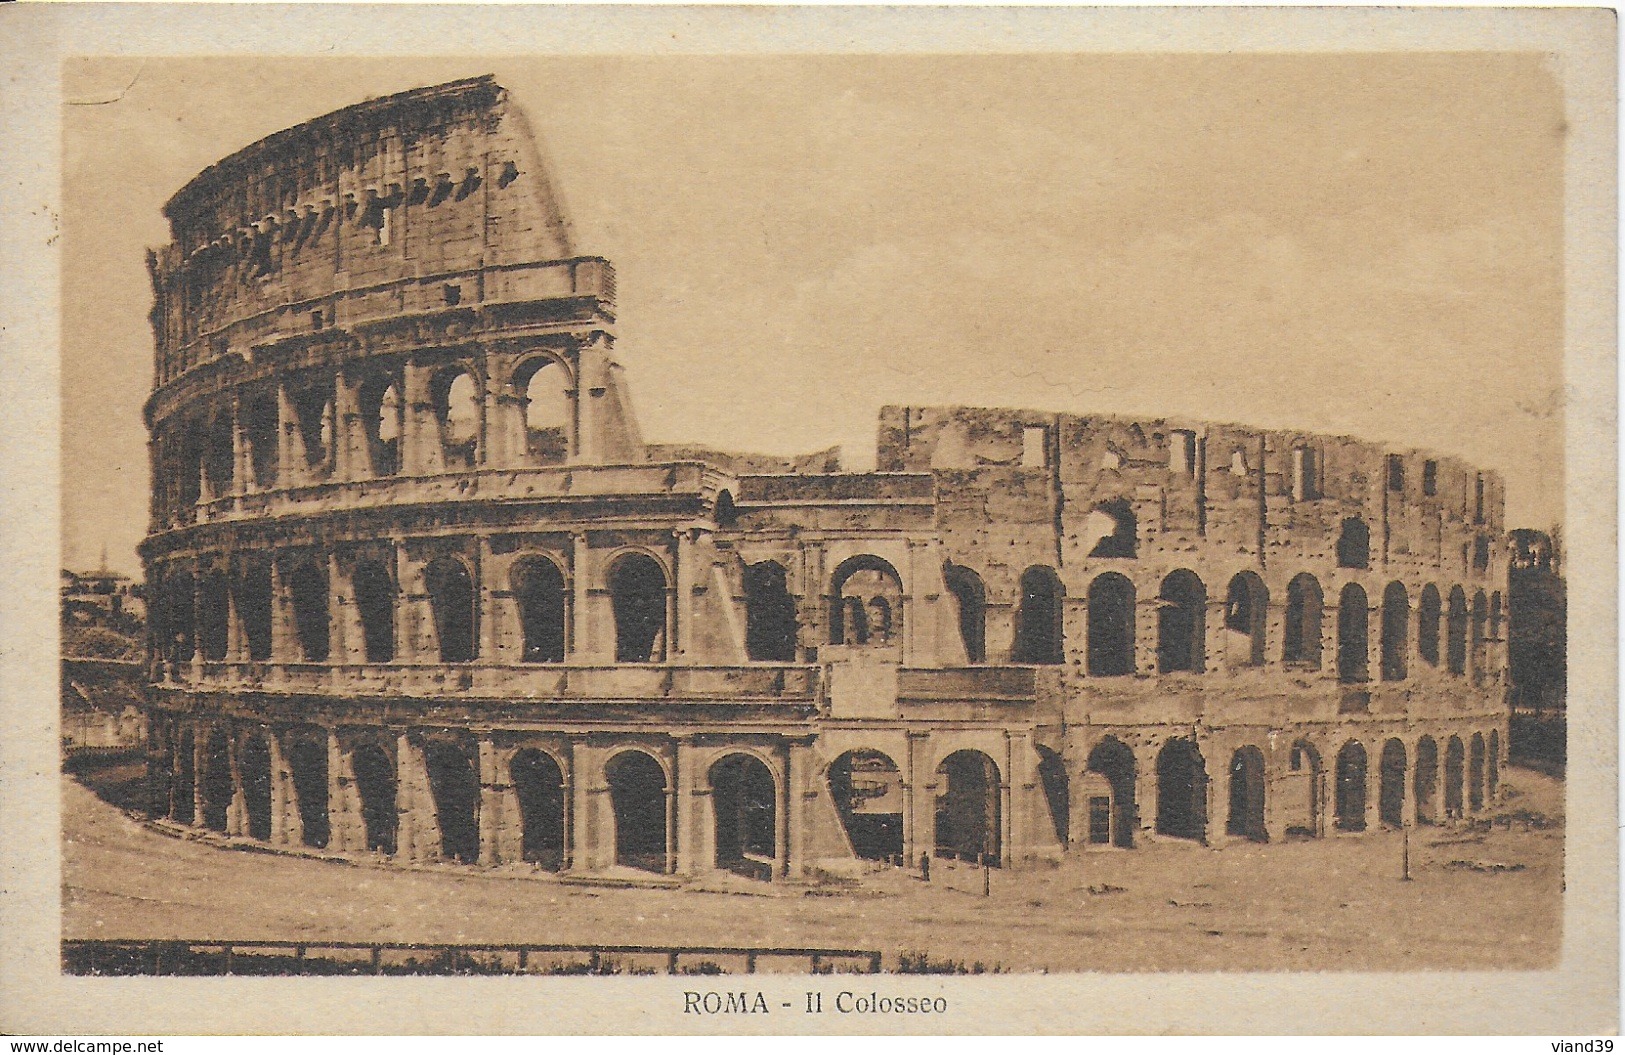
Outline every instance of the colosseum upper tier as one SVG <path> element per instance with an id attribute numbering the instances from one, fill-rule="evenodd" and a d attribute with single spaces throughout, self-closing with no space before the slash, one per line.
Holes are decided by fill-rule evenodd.
<path id="1" fill-rule="evenodd" d="M 884 407 L 875 472 L 841 472 L 836 451 L 791 459 L 644 443 L 615 354 L 615 273 L 604 259 L 578 255 L 521 111 L 489 77 L 374 99 L 270 136 L 202 172 L 166 205 L 174 241 L 151 255 L 157 376 L 149 404 L 153 522 L 142 548 L 153 604 L 149 770 L 154 815 L 306 852 L 531 866 L 576 875 L 702 876 L 717 869 L 779 881 L 935 854 L 1010 866 L 1098 847 L 1284 839 L 1442 822 L 1480 810 L 1495 793 L 1506 739 L 1502 482 L 1454 459 L 1339 437 L 1200 422 L 953 407 Z"/>

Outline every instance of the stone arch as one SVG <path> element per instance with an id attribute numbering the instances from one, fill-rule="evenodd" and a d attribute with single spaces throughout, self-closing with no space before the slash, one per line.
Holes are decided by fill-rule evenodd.
<path id="1" fill-rule="evenodd" d="M 778 786 L 772 769 L 753 753 L 731 752 L 711 765 L 708 774 L 712 797 L 716 867 L 752 878 L 770 879 L 776 869 L 778 826 Z"/>
<path id="2" fill-rule="evenodd" d="M 569 595 L 565 574 L 555 561 L 544 555 L 528 554 L 514 563 L 510 576 L 510 585 L 518 611 L 522 637 L 521 660 L 530 663 L 561 663 L 565 660 Z"/>
<path id="3" fill-rule="evenodd" d="M 442 556 L 432 561 L 424 570 L 424 580 L 432 615 L 440 663 L 465 663 L 476 658 L 478 641 L 476 629 L 478 597 L 473 577 L 465 563 L 455 556 Z"/>
<path id="4" fill-rule="evenodd" d="M 380 373 L 369 377 L 360 387 L 358 400 L 367 449 L 373 475 L 379 477 L 393 476 L 401 470 L 401 438 L 405 430 L 405 403 L 401 396 L 401 389 L 393 374 Z"/>
<path id="5" fill-rule="evenodd" d="M 352 574 L 352 589 L 363 634 L 364 655 L 367 663 L 384 663 L 392 661 L 395 656 L 396 587 L 389 569 L 381 562 L 371 559 L 361 559 L 355 564 Z"/>
<path id="6" fill-rule="evenodd" d="M 960 636 L 969 662 L 977 665 L 986 661 L 985 626 L 986 595 L 982 578 L 974 570 L 949 562 L 944 565 L 943 574 L 946 587 L 955 600 Z"/>
<path id="7" fill-rule="evenodd" d="M 1438 667 L 1440 659 L 1440 638 L 1441 600 L 1438 587 L 1430 583 L 1424 586 L 1418 609 L 1418 653 L 1421 659 L 1430 666 Z"/>
<path id="8" fill-rule="evenodd" d="M 605 770 L 609 791 L 614 830 L 615 864 L 661 874 L 668 871 L 669 827 L 668 804 L 669 784 L 663 765 L 647 752 L 634 748 L 621 751 L 606 763 Z"/>
<path id="9" fill-rule="evenodd" d="M 1086 772 L 1100 777 L 1110 790 L 1103 825 L 1098 812 L 1099 804 L 1092 799 L 1089 803 L 1089 842 L 1099 844 L 1108 844 L 1124 848 L 1133 848 L 1135 831 L 1138 822 L 1136 796 L 1136 762 L 1132 750 L 1115 736 L 1107 736 L 1092 749 L 1086 762 Z"/>
<path id="10" fill-rule="evenodd" d="M 1090 582 L 1087 603 L 1086 669 L 1089 676 L 1120 676 L 1133 674 L 1135 670 L 1136 598 L 1134 585 L 1127 577 L 1114 572 L 1106 572 Z"/>
<path id="11" fill-rule="evenodd" d="M 1265 661 L 1269 594 L 1264 582 L 1254 571 L 1243 571 L 1232 578 L 1229 584 L 1224 614 L 1224 625 L 1226 632 L 1226 657 L 1231 666 L 1262 666 Z"/>
<path id="12" fill-rule="evenodd" d="M 300 736 L 288 741 L 286 752 L 301 828 L 301 841 L 304 845 L 316 848 L 326 848 L 330 838 L 328 755 L 326 745 Z"/>
<path id="13" fill-rule="evenodd" d="M 1379 788 L 1378 801 L 1380 823 L 1395 828 L 1403 827 L 1405 822 L 1404 812 L 1405 790 L 1408 763 L 1404 743 L 1396 738 L 1391 738 L 1384 743 L 1379 762 Z"/>
<path id="14" fill-rule="evenodd" d="M 1230 762 L 1229 775 L 1229 805 L 1227 833 L 1256 842 L 1268 842 L 1268 837 L 1265 818 L 1266 804 L 1265 760 L 1262 751 L 1254 745 L 1246 745 L 1235 751 Z"/>
<path id="15" fill-rule="evenodd" d="M 229 581 L 224 569 L 214 568 L 203 575 L 198 594 L 198 641 L 203 658 L 207 661 L 218 662 L 226 660 L 229 646 L 230 598 Z"/>
<path id="16" fill-rule="evenodd" d="M 1064 847 L 1070 844 L 1070 827 L 1071 795 L 1070 782 L 1064 761 L 1057 753 L 1040 745 L 1037 749 L 1040 759 L 1037 768 L 1039 780 L 1056 834 L 1058 842 Z"/>
<path id="17" fill-rule="evenodd" d="M 665 662 L 668 646 L 667 602 L 669 583 L 664 565 L 644 551 L 627 551 L 615 557 L 609 566 L 607 578 L 611 595 L 611 604 L 616 636 L 616 663 Z"/>
<path id="18" fill-rule="evenodd" d="M 203 770 L 200 776 L 200 788 L 202 792 L 203 824 L 216 832 L 226 832 L 228 828 L 228 816 L 235 790 L 230 740 L 224 729 L 215 728 L 208 731 L 203 752 Z"/>
<path id="19" fill-rule="evenodd" d="M 573 431 L 575 385 L 568 364 L 549 354 L 540 354 L 524 360 L 514 371 L 512 387 L 521 402 L 526 451 L 533 462 L 544 465 L 563 464 L 569 459 Z"/>
<path id="20" fill-rule="evenodd" d="M 1341 591 L 1338 614 L 1338 680 L 1347 684 L 1357 684 L 1369 681 L 1369 606 L 1365 590 L 1357 583 L 1347 583 Z"/>
<path id="21" fill-rule="evenodd" d="M 1322 661 L 1322 625 L 1324 601 L 1321 586 L 1311 573 L 1299 573 L 1288 584 L 1284 627 L 1282 657 L 1284 663 L 1297 664 L 1319 669 Z"/>
<path id="22" fill-rule="evenodd" d="M 937 765 L 936 776 L 940 789 L 936 797 L 934 842 L 938 855 L 971 861 L 984 860 L 995 867 L 1001 863 L 1001 790 L 999 769 L 994 760 L 981 751 L 966 749 L 950 753 Z"/>
<path id="23" fill-rule="evenodd" d="M 476 761 L 471 761 L 468 752 L 461 745 L 431 740 L 424 745 L 424 758 L 441 841 L 441 853 L 445 858 L 467 864 L 477 862 L 480 850 L 479 839 L 480 784 Z"/>
<path id="24" fill-rule="evenodd" d="M 1460 676 L 1466 674 L 1467 664 L 1467 631 L 1469 618 L 1465 593 L 1459 585 L 1450 591 L 1447 621 L 1447 652 L 1448 670 L 1450 674 Z"/>
<path id="25" fill-rule="evenodd" d="M 1035 564 L 1021 575 L 1019 602 L 1016 618 L 1015 661 L 1019 663 L 1058 664 L 1064 660 L 1064 631 L 1062 621 L 1062 604 L 1065 594 L 1064 586 L 1052 568 Z"/>
<path id="26" fill-rule="evenodd" d="M 1438 749 L 1436 743 L 1431 736 L 1424 735 L 1417 741 L 1415 765 L 1413 779 L 1413 794 L 1416 818 L 1419 824 L 1433 824 L 1437 821 Z"/>
<path id="27" fill-rule="evenodd" d="M 562 766 L 550 753 L 536 748 L 525 748 L 516 752 L 509 764 L 510 777 L 521 816 L 521 858 L 551 872 L 560 871 L 564 866 L 566 846 L 566 783 Z"/>
<path id="28" fill-rule="evenodd" d="M 302 447 L 307 467 L 313 469 L 326 468 L 330 463 L 334 446 L 334 379 L 330 374 L 306 379 L 290 387 L 289 396 L 293 406 L 295 431 Z"/>
<path id="29" fill-rule="evenodd" d="M 788 576 L 784 567 L 776 561 L 767 560 L 744 567 L 743 581 L 746 604 L 746 646 L 748 658 L 753 661 L 790 663 L 795 661 L 798 638 L 798 627 L 796 601 L 788 587 Z"/>
<path id="30" fill-rule="evenodd" d="M 303 660 L 310 663 L 322 663 L 328 661 L 330 648 L 329 601 L 329 581 L 326 564 L 313 556 L 290 561 L 288 575 L 295 630 Z"/>
<path id="31" fill-rule="evenodd" d="M 883 647 L 900 642 L 902 633 L 903 590 L 901 577 L 890 563 L 874 555 L 862 554 L 845 559 L 836 569 L 831 580 L 830 607 L 830 639 L 832 644 Z M 876 599 L 883 601 L 891 623 L 884 631 L 869 624 L 872 613 L 871 602 Z"/>
<path id="32" fill-rule="evenodd" d="M 1444 794 L 1446 815 L 1450 817 L 1459 817 L 1463 815 L 1465 748 L 1460 736 L 1452 735 L 1447 743 L 1445 758 L 1445 781 Z"/>
<path id="33" fill-rule="evenodd" d="M 1289 770 L 1279 792 L 1288 804 L 1286 832 L 1289 836 L 1318 837 L 1323 833 L 1323 811 L 1324 807 L 1323 766 L 1319 750 L 1307 739 L 1299 739 L 1292 744 L 1289 757 Z"/>
<path id="34" fill-rule="evenodd" d="M 1474 732 L 1469 743 L 1467 788 L 1468 806 L 1471 811 L 1476 813 L 1484 807 L 1485 752 L 1485 741 L 1482 733 Z"/>
<path id="35" fill-rule="evenodd" d="M 254 662 L 266 662 L 272 658 L 273 644 L 273 612 L 274 590 L 271 564 L 266 558 L 245 559 L 239 570 L 236 587 L 236 601 L 249 661 Z"/>
<path id="36" fill-rule="evenodd" d="M 398 810 L 397 801 L 397 781 L 394 761 L 388 752 L 376 744 L 363 744 L 351 752 L 351 765 L 360 799 L 366 847 L 390 855 L 397 853 Z"/>
<path id="37" fill-rule="evenodd" d="M 1381 620 L 1380 647 L 1380 676 L 1383 681 L 1403 681 L 1408 675 L 1409 614 L 1409 595 L 1402 582 L 1393 581 L 1384 590 Z"/>
<path id="38" fill-rule="evenodd" d="M 1192 571 L 1180 569 L 1171 573 L 1163 580 L 1159 594 L 1158 615 L 1158 670 L 1162 673 L 1181 671 L 1199 673 L 1205 669 L 1206 588 L 1201 579 Z"/>
<path id="39" fill-rule="evenodd" d="M 1342 521 L 1336 547 L 1337 561 L 1339 568 L 1354 569 L 1369 569 L 1370 559 L 1370 530 L 1364 520 L 1358 517 L 1349 517 Z"/>
<path id="40" fill-rule="evenodd" d="M 243 795 L 247 835 L 254 840 L 267 841 L 271 838 L 272 818 L 272 776 L 270 751 L 264 736 L 256 732 L 243 737 L 238 744 L 238 769 Z"/>
<path id="41" fill-rule="evenodd" d="M 1350 740 L 1339 750 L 1336 761 L 1335 786 L 1335 811 L 1337 828 L 1349 832 L 1363 832 L 1366 828 L 1366 806 L 1368 791 L 1368 763 L 1366 750 L 1358 740 Z"/>
<path id="42" fill-rule="evenodd" d="M 833 801 L 856 857 L 869 860 L 900 860 L 903 852 L 903 798 L 901 773 L 893 760 L 883 752 L 870 749 L 858 749 L 845 752 L 836 758 L 829 768 L 829 784 Z"/>
<path id="43" fill-rule="evenodd" d="M 1156 830 L 1161 835 L 1201 841 L 1206 839 L 1206 824 L 1208 781 L 1204 760 L 1198 744 L 1192 739 L 1176 738 L 1166 741 L 1157 757 L 1157 780 L 1158 796 Z"/>
<path id="44" fill-rule="evenodd" d="M 431 402 L 436 417 L 444 461 L 447 468 L 473 469 L 477 461 L 482 413 L 480 384 L 477 375 L 466 366 L 459 364 L 444 368 L 434 376 L 430 385 Z"/>

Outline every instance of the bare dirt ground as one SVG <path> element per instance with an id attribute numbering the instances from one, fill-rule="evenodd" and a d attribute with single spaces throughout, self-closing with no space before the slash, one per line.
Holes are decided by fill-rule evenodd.
<path id="1" fill-rule="evenodd" d="M 904 951 L 1010 971 L 1529 969 L 1554 965 L 1560 949 L 1563 848 L 1563 784 L 1529 770 L 1509 769 L 1491 827 L 1424 828 L 1411 834 L 1411 882 L 1400 881 L 1401 836 L 1396 832 L 1216 849 L 1165 843 L 1135 849 L 1076 854 L 1058 866 L 991 874 L 992 897 L 982 898 L 980 872 L 935 861 L 930 884 L 894 869 L 875 873 L 850 886 L 814 889 L 718 880 L 707 890 L 626 889 L 566 884 L 521 868 L 477 870 L 452 865 L 413 869 L 246 852 L 161 834 L 139 823 L 70 777 L 63 777 L 63 934 L 70 938 L 722 945 L 879 948 L 890 970 Z M 105 793 L 122 778 L 116 769 L 83 777 Z"/>

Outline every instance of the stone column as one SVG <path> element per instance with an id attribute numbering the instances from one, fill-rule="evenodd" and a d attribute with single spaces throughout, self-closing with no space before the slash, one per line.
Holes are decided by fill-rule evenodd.
<path id="1" fill-rule="evenodd" d="M 347 755 L 336 730 L 328 730 L 326 743 L 327 749 L 328 809 L 330 835 L 328 848 L 347 853 L 361 853 L 367 850 L 366 830 L 361 808 L 360 797 Z"/>
<path id="2" fill-rule="evenodd" d="M 790 741 L 785 754 L 786 793 L 785 816 L 785 877 L 793 881 L 805 878 L 809 862 L 809 837 L 807 811 L 808 800 L 816 797 L 816 792 L 809 789 L 814 767 L 811 744 L 806 741 Z"/>
<path id="3" fill-rule="evenodd" d="M 675 541 L 673 578 L 673 589 L 668 592 L 667 617 L 666 621 L 668 630 L 666 656 L 666 662 L 680 661 L 687 653 L 694 639 L 690 628 L 696 605 L 695 592 L 705 587 L 696 581 L 697 568 L 692 534 L 684 529 L 672 532 Z M 728 603 L 724 597 L 721 603 Z"/>
<path id="4" fill-rule="evenodd" d="M 572 751 L 572 782 L 571 795 L 573 824 L 571 831 L 571 872 L 590 873 L 604 866 L 598 843 L 603 820 L 596 815 L 606 799 L 608 789 L 605 784 L 602 751 L 575 741 Z M 609 860 L 613 861 L 613 843 L 611 843 Z"/>
<path id="5" fill-rule="evenodd" d="M 1157 744 L 1134 747 L 1135 760 L 1136 806 L 1138 828 L 1142 835 L 1154 836 L 1156 831 L 1156 819 L 1159 802 L 1159 793 L 1157 773 Z"/>
<path id="6" fill-rule="evenodd" d="M 1225 845 L 1230 839 L 1227 831 L 1229 798 L 1230 764 L 1229 753 L 1222 744 L 1202 735 L 1196 741 L 1203 758 L 1207 781 L 1205 793 L 1205 803 L 1206 811 L 1204 844 L 1216 847 Z"/>
<path id="7" fill-rule="evenodd" d="M 292 780 L 291 768 L 283 750 L 281 735 L 273 728 L 265 732 L 270 761 L 270 844 L 277 846 L 291 846 L 299 844 L 301 835 L 296 793 Z"/>
<path id="8" fill-rule="evenodd" d="M 683 737 L 676 742 L 674 792 L 676 799 L 677 870 L 679 875 L 692 876 L 711 869 L 712 860 L 705 858 L 701 852 L 703 840 L 700 830 L 700 818 L 707 813 L 710 789 L 698 786 L 695 779 L 697 766 L 696 747 L 691 737 Z"/>
<path id="9" fill-rule="evenodd" d="M 297 662 L 299 658 L 299 647 L 293 620 L 293 608 L 285 561 L 272 560 L 272 609 L 271 628 L 272 646 L 271 661 L 276 664 L 285 664 Z"/>
<path id="10" fill-rule="evenodd" d="M 333 476 L 335 480 L 343 481 L 363 479 L 371 474 L 371 461 L 362 420 L 357 385 L 342 370 L 334 378 Z"/>
<path id="11" fill-rule="evenodd" d="M 236 736 L 228 736 L 227 740 L 228 754 L 228 768 L 231 776 L 232 794 L 227 807 L 226 832 L 229 836 L 242 837 L 248 835 L 246 791 L 241 772 L 240 757 L 240 746 Z"/>
<path id="12" fill-rule="evenodd" d="M 227 578 L 227 644 L 226 661 L 231 664 L 248 662 L 248 651 L 246 634 L 243 624 L 239 595 L 240 578 L 232 573 L 235 569 L 228 567 L 225 571 Z"/>
<path id="13" fill-rule="evenodd" d="M 493 865 L 522 858 L 522 854 L 510 856 L 505 850 L 512 839 L 505 837 L 513 825 L 508 808 L 508 800 L 513 791 L 512 785 L 503 777 L 506 767 L 500 751 L 490 739 L 481 737 L 477 746 L 478 781 L 480 785 L 479 822 L 479 859 L 482 864 Z"/>
<path id="14" fill-rule="evenodd" d="M 1365 830 L 1369 832 L 1377 830 L 1381 825 L 1380 808 L 1381 774 L 1381 748 L 1383 741 L 1379 736 L 1373 743 L 1374 750 L 1368 747 L 1367 763 L 1365 775 L 1366 788 L 1364 817 L 1365 821 Z"/>
<path id="15" fill-rule="evenodd" d="M 206 799 L 205 792 L 205 783 L 207 772 L 207 749 L 212 730 L 206 725 L 194 724 L 193 733 L 193 765 L 192 770 L 193 818 L 192 823 L 194 827 L 205 828 L 206 824 L 204 815 Z"/>
<path id="16" fill-rule="evenodd" d="M 1026 815 L 1033 805 L 1034 776 L 1031 764 L 1032 747 L 1029 733 L 1005 733 L 1005 751 L 1000 766 L 1000 829 L 999 836 L 1002 864 L 1010 866 L 1032 855 L 1032 818 Z M 1019 802 L 1024 808 L 1018 819 L 1014 806 Z"/>
<path id="17" fill-rule="evenodd" d="M 1158 670 L 1159 609 L 1156 605 L 1156 591 L 1154 587 L 1148 592 L 1136 582 L 1135 643 L 1135 668 L 1138 673 L 1153 674 Z"/>
<path id="18" fill-rule="evenodd" d="M 1405 827 L 1414 828 L 1417 824 L 1417 801 L 1415 793 L 1415 774 L 1419 764 L 1419 760 L 1415 742 L 1406 742 L 1406 763 L 1403 784 L 1402 822 Z"/>
<path id="19" fill-rule="evenodd" d="M 496 563 L 489 534 L 477 537 L 477 549 L 475 571 L 475 587 L 478 601 L 477 634 L 478 661 L 489 664 L 498 663 L 501 659 L 499 645 L 499 620 L 501 616 L 496 578 L 493 572 Z"/>
<path id="20" fill-rule="evenodd" d="M 434 807 L 423 749 L 404 732 L 397 737 L 397 802 L 398 820 L 397 853 L 405 859 L 414 862 L 436 861 L 441 857 L 441 837 Z"/>
<path id="21" fill-rule="evenodd" d="M 430 393 L 431 368 L 408 363 L 403 372 L 403 426 L 399 442 L 401 473 L 406 476 L 420 476 L 439 472 L 443 465 L 438 422 Z"/>
<path id="22" fill-rule="evenodd" d="M 285 385 L 277 385 L 278 416 L 278 481 L 280 486 L 294 488 L 308 479 L 308 472 L 303 451 L 303 445 L 298 436 L 298 420 L 292 399 Z"/>
<path id="23" fill-rule="evenodd" d="M 231 401 L 233 460 L 233 489 L 235 493 L 242 494 L 251 490 L 252 472 L 252 464 L 242 423 L 241 401 L 234 396 Z"/>
<path id="24" fill-rule="evenodd" d="M 931 854 L 933 847 L 933 840 L 930 832 L 923 833 L 918 830 L 916 800 L 918 796 L 919 783 L 916 774 L 918 759 L 927 753 L 929 734 L 910 731 L 905 734 L 905 746 L 904 757 L 897 760 L 900 767 L 904 856 L 909 866 L 917 866 L 920 854 Z"/>
<path id="25" fill-rule="evenodd" d="M 576 533 L 571 537 L 571 578 L 573 593 L 570 617 L 571 640 L 567 642 L 567 657 L 589 663 L 601 661 L 603 657 L 597 641 L 602 637 L 592 605 L 593 593 L 589 588 L 591 576 L 591 564 L 589 544 L 585 533 Z"/>
<path id="26" fill-rule="evenodd" d="M 486 360 L 488 375 L 487 381 L 486 442 L 481 449 L 486 452 L 487 464 L 512 467 L 522 466 L 528 462 L 524 396 L 513 384 L 512 373 L 515 356 L 487 354 Z"/>

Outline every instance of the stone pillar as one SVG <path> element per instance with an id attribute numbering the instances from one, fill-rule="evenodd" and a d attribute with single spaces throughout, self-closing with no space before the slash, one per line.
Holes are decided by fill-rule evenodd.
<path id="1" fill-rule="evenodd" d="M 477 591 L 478 608 L 477 621 L 477 659 L 483 663 L 497 663 L 501 659 L 499 645 L 500 638 L 499 623 L 501 616 L 496 578 L 493 572 L 496 563 L 489 535 L 480 535 L 477 539 L 474 587 Z"/>
<path id="2" fill-rule="evenodd" d="M 805 878 L 810 863 L 808 806 L 810 800 L 816 798 L 816 791 L 810 788 L 815 764 L 811 743 L 806 741 L 791 741 L 785 755 L 786 791 L 785 822 L 786 837 L 785 852 L 785 877 L 793 881 Z"/>
<path id="3" fill-rule="evenodd" d="M 308 471 L 304 456 L 303 444 L 298 435 L 299 424 L 293 401 L 285 385 L 278 385 L 277 394 L 279 426 L 277 434 L 278 442 L 278 484 L 283 487 L 295 487 L 308 480 Z"/>
<path id="4" fill-rule="evenodd" d="M 330 835 L 329 848 L 342 852 L 361 853 L 367 850 L 365 823 L 362 815 L 359 791 L 351 769 L 350 760 L 344 749 L 336 730 L 328 730 L 326 743 L 327 749 L 328 807 Z"/>
<path id="5" fill-rule="evenodd" d="M 674 792 L 676 798 L 677 874 L 693 876 L 710 869 L 714 858 L 706 858 L 702 853 L 701 818 L 708 814 L 710 790 L 696 782 L 697 761 L 695 757 L 697 749 L 691 737 L 683 737 L 676 742 Z"/>
<path id="6" fill-rule="evenodd" d="M 1229 753 L 1222 744 L 1204 736 L 1198 736 L 1197 743 L 1203 758 L 1207 781 L 1205 793 L 1205 803 L 1206 811 L 1204 844 L 1216 847 L 1225 845 L 1230 839 L 1227 831 L 1228 817 L 1230 770 L 1230 760 Z"/>
<path id="7" fill-rule="evenodd" d="M 206 725 L 194 724 L 193 733 L 193 762 L 192 773 L 193 815 L 192 826 L 200 828 L 206 828 L 204 812 L 206 799 L 205 792 L 205 785 L 207 773 L 207 749 L 212 730 Z"/>
<path id="8" fill-rule="evenodd" d="M 1382 738 L 1377 738 L 1368 750 L 1365 778 L 1366 789 L 1364 817 L 1366 832 L 1376 831 L 1380 826 L 1381 754 Z"/>
<path id="9" fill-rule="evenodd" d="M 440 471 L 443 465 L 438 422 L 433 405 L 430 388 L 431 368 L 415 364 L 407 364 L 403 372 L 403 426 L 399 442 L 401 473 L 406 476 L 428 475 Z"/>
<path id="10" fill-rule="evenodd" d="M 705 584 L 696 581 L 697 571 L 692 532 L 684 530 L 673 531 L 675 541 L 673 577 L 673 589 L 668 592 L 667 617 L 668 639 L 665 659 L 669 662 L 681 660 L 695 641 L 691 627 L 697 603 L 695 595 L 697 590 L 704 590 Z M 724 597 L 721 602 L 728 603 Z"/>
<path id="11" fill-rule="evenodd" d="M 1406 744 L 1406 764 L 1403 782 L 1402 822 L 1405 827 L 1414 828 L 1417 824 L 1417 802 L 1415 792 L 1415 775 L 1419 762 L 1414 741 Z"/>
<path id="12" fill-rule="evenodd" d="M 410 862 L 436 861 L 441 858 L 441 837 L 434 807 L 423 748 L 403 732 L 397 737 L 397 806 L 398 816 L 397 853 Z"/>
<path id="13" fill-rule="evenodd" d="M 271 614 L 272 662 L 276 664 L 287 664 L 299 661 L 299 646 L 294 625 L 291 593 L 287 579 L 287 568 L 284 561 L 274 560 L 272 564 L 272 597 Z"/>
<path id="14" fill-rule="evenodd" d="M 1155 674 L 1158 668 L 1158 649 L 1159 633 L 1158 618 L 1160 609 L 1156 605 L 1155 587 L 1148 592 L 1140 589 L 1140 584 L 1136 583 L 1135 642 L 1135 671 L 1144 674 Z"/>
<path id="15" fill-rule="evenodd" d="M 371 461 L 361 415 L 357 385 L 341 370 L 334 376 L 333 480 L 343 481 L 363 479 L 371 474 Z"/>
<path id="16" fill-rule="evenodd" d="M 1156 829 L 1156 811 L 1159 804 L 1159 793 L 1157 773 L 1157 745 L 1137 746 L 1134 750 L 1135 759 L 1136 807 L 1138 828 L 1142 835 L 1154 836 Z"/>
<path id="17" fill-rule="evenodd" d="M 238 587 L 241 579 L 231 573 L 234 569 L 227 568 L 226 572 L 227 578 L 227 643 L 226 662 L 234 664 L 248 662 L 248 652 L 247 639 L 243 624 Z"/>
<path id="18" fill-rule="evenodd" d="M 598 642 L 602 636 L 593 606 L 593 591 L 589 589 L 591 574 L 591 564 L 589 544 L 585 533 L 576 533 L 571 537 L 571 580 L 573 591 L 570 622 L 571 640 L 567 642 L 567 654 L 569 658 L 589 663 L 600 662 L 604 658 Z"/>
<path id="19" fill-rule="evenodd" d="M 519 467 L 528 463 L 524 395 L 514 386 L 512 374 L 514 360 L 512 356 L 487 354 L 486 360 L 488 375 L 487 381 L 486 440 L 482 447 L 489 465 Z"/>
<path id="20" fill-rule="evenodd" d="M 1269 842 L 1278 843 L 1284 839 L 1287 824 L 1281 799 L 1284 786 L 1288 785 L 1291 749 L 1288 736 L 1287 741 L 1277 742 L 1279 733 L 1273 729 L 1267 737 L 1263 749 L 1265 763 L 1264 778 L 1265 789 L 1264 822 L 1265 836 Z"/>
<path id="21" fill-rule="evenodd" d="M 1004 756 L 999 767 L 1001 771 L 999 798 L 1001 864 L 1009 866 L 1032 856 L 1033 818 L 1027 815 L 1033 804 L 1034 775 L 1031 763 L 1032 748 L 1030 734 L 1006 731 Z M 1023 807 L 1021 817 L 1016 816 L 1015 807 L 1018 803 Z"/>
<path id="22" fill-rule="evenodd" d="M 326 568 L 328 586 L 327 597 L 329 634 L 328 661 L 332 663 L 342 663 L 347 661 L 348 649 L 351 645 L 361 645 L 348 631 L 348 617 L 354 606 L 347 590 L 341 588 L 344 583 L 337 554 L 331 552 L 327 555 Z"/>
<path id="23" fill-rule="evenodd" d="M 246 493 L 251 490 L 252 464 L 242 422 L 241 401 L 233 396 L 231 403 L 233 460 L 233 492 L 240 494 Z"/>
<path id="24" fill-rule="evenodd" d="M 281 735 L 273 728 L 265 731 L 270 762 L 270 843 L 275 846 L 292 846 L 302 842 L 296 793 L 292 780 L 292 772 L 283 748 Z"/>
<path id="25" fill-rule="evenodd" d="M 248 835 L 246 791 L 241 772 L 240 757 L 240 746 L 236 736 L 227 736 L 228 756 L 228 768 L 231 776 L 232 794 L 227 808 L 226 827 L 226 834 L 236 837 L 243 837 Z"/>
<path id="26" fill-rule="evenodd" d="M 923 833 L 918 830 L 916 801 L 919 796 L 919 782 L 916 774 L 918 759 L 925 756 L 928 746 L 928 734 L 911 731 L 905 734 L 905 748 L 904 757 L 897 760 L 900 767 L 904 856 L 908 865 L 916 866 L 922 853 L 929 855 L 933 849 L 933 839 L 929 831 Z"/>
<path id="27" fill-rule="evenodd" d="M 607 796 L 601 751 L 578 742 L 573 745 L 571 798 L 573 823 L 571 831 L 571 872 L 590 873 L 604 866 L 598 843 L 602 820 L 597 814 Z M 613 842 L 610 843 L 610 861 L 613 862 Z"/>

